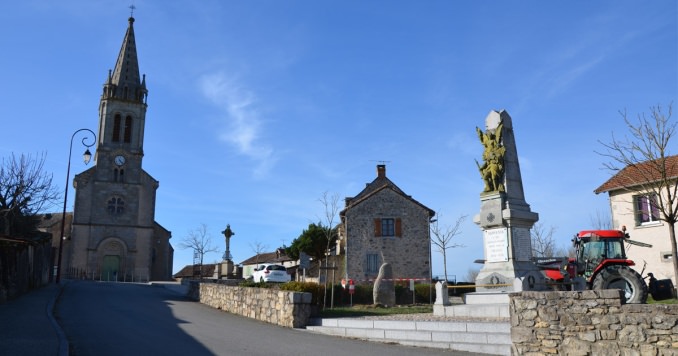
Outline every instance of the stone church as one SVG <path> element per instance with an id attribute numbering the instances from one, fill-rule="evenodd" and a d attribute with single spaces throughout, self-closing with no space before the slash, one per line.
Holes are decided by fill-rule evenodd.
<path id="1" fill-rule="evenodd" d="M 62 268 L 72 278 L 89 278 L 105 280 L 132 281 L 167 280 L 171 278 L 173 259 L 173 249 L 170 243 L 171 233 L 155 221 L 156 191 L 160 183 L 142 168 L 144 134 L 147 106 L 147 91 L 145 77 L 140 76 L 134 31 L 134 18 L 130 16 L 128 27 L 114 69 L 108 73 L 100 99 L 98 139 L 94 166 L 74 177 L 75 199 L 71 233 Z"/>

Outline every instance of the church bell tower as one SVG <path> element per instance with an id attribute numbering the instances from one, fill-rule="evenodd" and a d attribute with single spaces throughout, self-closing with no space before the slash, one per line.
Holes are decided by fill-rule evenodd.
<path id="1" fill-rule="evenodd" d="M 116 281 L 135 281 L 162 280 L 171 278 L 173 250 L 168 241 L 172 234 L 154 221 L 156 194 L 159 182 L 142 169 L 144 134 L 147 106 L 147 92 L 145 76 L 140 76 L 134 28 L 135 18 L 129 17 L 128 27 L 113 70 L 109 70 L 104 83 L 99 105 L 98 143 L 95 158 L 95 166 L 77 175 L 73 180 L 76 193 L 73 218 L 70 269 L 96 279 Z"/>

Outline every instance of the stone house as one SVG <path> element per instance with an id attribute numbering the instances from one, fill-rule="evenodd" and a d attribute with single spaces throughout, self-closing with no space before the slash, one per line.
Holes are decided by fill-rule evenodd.
<path id="1" fill-rule="evenodd" d="M 338 248 L 344 259 L 345 277 L 357 283 L 368 283 L 376 278 L 383 262 L 391 263 L 394 278 L 429 280 L 431 276 L 431 264 L 430 221 L 436 213 L 405 193 L 386 177 L 386 165 L 377 165 L 377 177 L 370 183 L 355 197 L 345 199 L 345 207 L 340 213 L 339 239 Z"/>
<path id="2" fill-rule="evenodd" d="M 652 244 L 651 248 L 627 244 L 627 256 L 636 263 L 635 269 L 640 273 L 644 268 L 644 275 L 651 271 L 657 279 L 671 278 L 676 286 L 673 270 L 672 249 L 669 236 L 669 225 L 665 222 L 660 220 L 660 213 L 656 205 L 656 195 L 651 186 L 647 186 L 647 179 L 643 173 L 649 170 L 649 161 L 645 163 L 633 166 L 627 166 L 595 190 L 596 194 L 608 192 L 613 228 L 621 230 L 624 225 L 632 240 Z M 669 181 L 673 181 L 673 190 L 678 182 L 678 155 L 668 157 L 667 162 Z"/>

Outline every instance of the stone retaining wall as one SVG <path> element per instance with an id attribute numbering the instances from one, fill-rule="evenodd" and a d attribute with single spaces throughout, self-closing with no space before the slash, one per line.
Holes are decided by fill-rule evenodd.
<path id="1" fill-rule="evenodd" d="M 644 304 L 621 304 L 621 290 L 603 290 L 598 291 L 546 292 L 523 292 L 510 294 L 511 335 L 514 355 L 548 355 L 552 354 L 577 355 L 678 355 L 678 305 Z"/>
<path id="2" fill-rule="evenodd" d="M 300 328 L 306 326 L 311 314 L 311 293 L 306 293 L 260 288 L 231 286 L 213 283 L 203 283 L 191 282 L 188 293 L 189 297 L 199 302 L 227 312 L 286 327 Z"/>

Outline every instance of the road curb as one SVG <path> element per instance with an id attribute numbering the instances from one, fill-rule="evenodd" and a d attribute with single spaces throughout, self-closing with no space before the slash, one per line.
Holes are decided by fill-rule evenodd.
<path id="1" fill-rule="evenodd" d="M 63 330 L 59 324 L 54 316 L 54 310 L 57 302 L 60 297 L 63 290 L 64 284 L 58 284 L 55 292 L 53 296 L 49 301 L 47 305 L 46 312 L 47 316 L 51 323 L 57 335 L 58 340 L 59 344 L 58 356 L 69 356 L 69 343 Z"/>

